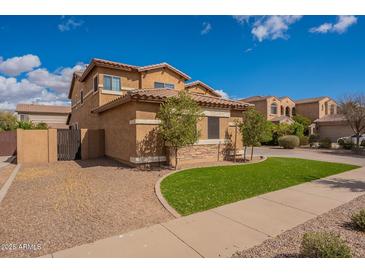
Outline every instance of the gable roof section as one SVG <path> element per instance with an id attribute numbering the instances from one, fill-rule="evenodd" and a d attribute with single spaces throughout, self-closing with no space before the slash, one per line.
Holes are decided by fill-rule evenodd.
<path id="1" fill-rule="evenodd" d="M 17 104 L 16 108 L 16 112 L 21 113 L 19 112 L 32 113 L 45 113 L 64 114 L 69 114 L 71 111 L 71 107 L 69 106 L 49 105 L 27 104 Z"/>
<path id="2" fill-rule="evenodd" d="M 191 78 L 191 77 L 174 67 L 169 64 L 165 62 L 162 63 L 140 67 L 138 69 L 139 72 L 147 71 L 157 69 L 163 68 L 167 68 L 176 73 L 182 77 L 186 80 L 190 80 Z"/>
<path id="3" fill-rule="evenodd" d="M 271 95 L 267 96 L 253 96 L 241 99 L 239 100 L 241 101 L 250 102 L 263 101 L 268 99 L 269 98 L 273 98 L 273 97 L 277 99 L 278 99 L 278 98 L 274 96 L 270 96 Z"/>
<path id="4" fill-rule="evenodd" d="M 221 94 L 220 94 L 214 90 L 214 89 L 203 82 L 199 80 L 198 80 L 185 84 L 185 87 L 189 88 L 190 87 L 198 86 L 199 85 L 203 87 L 218 97 L 222 97 Z"/>
<path id="5" fill-rule="evenodd" d="M 330 97 L 326 96 L 322 96 L 320 97 L 308 98 L 300 100 L 296 100 L 295 103 L 298 104 L 313 103 L 318 102 L 324 99 L 331 99 Z"/>
<path id="6" fill-rule="evenodd" d="M 156 103 L 161 103 L 165 101 L 169 97 L 177 96 L 179 91 L 175 90 L 167 89 L 136 89 L 138 90 L 129 91 L 127 94 L 112 101 L 93 110 L 93 112 L 100 113 L 106 111 L 115 107 L 131 101 L 149 102 Z M 209 96 L 192 93 L 190 95 L 192 99 L 199 103 L 199 105 L 204 106 L 224 108 L 231 108 L 235 109 L 242 110 L 253 105 L 240 101 L 236 101 L 227 99 Z"/>
<path id="7" fill-rule="evenodd" d="M 281 101 L 285 99 L 289 99 L 291 102 L 295 103 L 295 102 L 291 97 L 287 96 L 282 96 L 284 97 L 279 97 L 280 102 Z"/>
<path id="8" fill-rule="evenodd" d="M 118 69 L 126 70 L 128 71 L 135 70 L 139 67 L 137 66 L 131 65 L 123 63 L 106 60 L 103 59 L 93 58 L 90 63 L 85 70 L 80 78 L 80 81 L 83 81 L 94 67 L 97 66 L 113 68 Z"/>

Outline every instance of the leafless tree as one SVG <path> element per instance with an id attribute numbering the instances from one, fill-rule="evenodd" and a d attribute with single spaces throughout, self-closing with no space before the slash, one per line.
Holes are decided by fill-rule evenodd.
<path id="1" fill-rule="evenodd" d="M 351 127 L 355 134 L 356 138 L 356 145 L 358 149 L 360 145 L 360 139 L 361 135 L 365 133 L 365 93 L 360 93 L 356 94 L 347 95 L 342 99 L 340 100 L 339 105 L 339 110 L 344 116 L 347 121 L 349 126 Z"/>

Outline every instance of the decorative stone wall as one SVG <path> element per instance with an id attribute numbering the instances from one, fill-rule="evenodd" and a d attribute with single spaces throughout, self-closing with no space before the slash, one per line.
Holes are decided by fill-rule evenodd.
<path id="1" fill-rule="evenodd" d="M 200 145 L 196 144 L 196 145 L 189 146 L 182 148 L 178 150 L 178 165 L 181 164 L 191 163 L 198 162 L 221 161 L 225 159 L 226 155 L 228 155 L 228 151 L 232 150 L 231 144 L 206 144 Z M 168 148 L 168 161 L 171 166 L 175 166 L 175 152 L 170 148 Z"/>

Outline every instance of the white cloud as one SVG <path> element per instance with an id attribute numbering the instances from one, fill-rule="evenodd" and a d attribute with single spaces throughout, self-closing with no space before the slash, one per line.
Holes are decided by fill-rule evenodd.
<path id="1" fill-rule="evenodd" d="M 215 90 L 215 92 L 219 94 L 224 98 L 228 99 L 229 97 L 228 93 L 227 93 L 222 90 Z"/>
<path id="2" fill-rule="evenodd" d="M 251 52 L 253 49 L 254 48 L 248 48 L 243 51 L 246 53 Z"/>
<path id="3" fill-rule="evenodd" d="M 341 34 L 345 32 L 346 32 L 349 27 L 357 23 L 357 17 L 350 15 L 352 16 L 338 16 L 337 21 L 335 24 L 329 23 L 325 23 L 317 27 L 314 27 L 309 30 L 309 32 L 316 33 L 330 33 L 328 32 Z"/>
<path id="4" fill-rule="evenodd" d="M 50 73 L 47 69 L 43 68 L 37 69 L 28 73 L 28 79 L 33 83 L 43 87 L 48 88 L 57 92 L 61 94 L 66 94 L 68 93 L 73 73 L 74 72 L 85 68 L 85 64 L 78 64 L 71 68 L 63 68 L 59 69 L 53 73 Z"/>
<path id="5" fill-rule="evenodd" d="M 67 97 L 72 77 L 74 71 L 85 69 L 86 65 L 81 63 L 77 64 L 72 67 L 60 68 L 53 72 L 49 72 L 46 68 L 40 68 L 32 70 L 31 66 L 26 67 L 24 64 L 28 64 L 29 62 L 19 61 L 20 57 L 16 57 L 3 61 L 0 56 L 0 67 L 4 62 L 8 62 L 2 67 L 7 69 L 7 74 L 12 73 L 18 75 L 18 73 L 15 73 L 14 64 L 15 63 L 23 69 L 16 71 L 29 71 L 26 75 L 18 77 L 12 77 L 0 76 L 0 109 L 14 109 L 17 103 L 32 103 L 66 105 L 70 103 Z M 38 62 L 35 62 L 33 68 L 39 66 L 40 64 L 39 58 L 37 57 Z"/>
<path id="6" fill-rule="evenodd" d="M 41 65 L 41 63 L 39 57 L 35 55 L 29 54 L 19 57 L 13 57 L 8 59 L 4 61 L 2 57 L 0 57 L 0 72 L 7 75 L 12 76 L 17 76 L 24 72 L 28 72 Z"/>
<path id="7" fill-rule="evenodd" d="M 41 86 L 35 84 L 26 79 L 23 79 L 19 81 L 13 77 L 5 78 L 7 77 L 0 76 L 0 109 L 14 109 L 17 103 L 30 103 L 53 104 L 59 104 L 63 105 L 68 104 L 67 97 L 63 94 L 59 95 L 53 92 L 48 91 L 47 89 Z"/>
<path id="8" fill-rule="evenodd" d="M 202 26 L 201 35 L 204 35 L 210 32 L 212 28 L 211 24 L 208 22 L 203 22 Z"/>
<path id="9" fill-rule="evenodd" d="M 84 23 L 84 21 L 73 18 L 65 19 L 63 16 L 62 20 L 64 20 L 58 25 L 58 29 L 62 32 L 69 31 L 77 28 L 83 25 Z"/>
<path id="10" fill-rule="evenodd" d="M 302 18 L 302 16 L 264 16 L 257 20 L 254 24 L 251 32 L 257 40 L 261 42 L 266 39 L 273 40 L 280 38 L 285 39 L 289 38 L 287 32 L 290 25 L 296 22 Z"/>
<path id="11" fill-rule="evenodd" d="M 239 16 L 233 16 L 234 19 L 240 24 L 245 25 L 243 24 L 249 23 L 250 18 L 254 16 L 241 15 L 237 15 Z"/>

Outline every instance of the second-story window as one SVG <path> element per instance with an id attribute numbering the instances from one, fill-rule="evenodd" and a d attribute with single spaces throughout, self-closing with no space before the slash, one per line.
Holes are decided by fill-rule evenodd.
<path id="1" fill-rule="evenodd" d="M 272 103 L 271 106 L 271 114 L 277 114 L 277 104 L 276 103 Z"/>
<path id="2" fill-rule="evenodd" d="M 94 76 L 93 81 L 93 90 L 95 93 L 98 89 L 98 76 L 96 76 L 98 75 Z"/>
<path id="3" fill-rule="evenodd" d="M 170 83 L 154 82 L 154 88 L 159 88 L 174 89 L 175 87 L 175 85 Z"/>
<path id="4" fill-rule="evenodd" d="M 104 81 L 103 85 L 104 90 L 108 90 L 117 91 L 119 92 L 121 89 L 121 81 L 120 77 L 104 75 Z"/>

